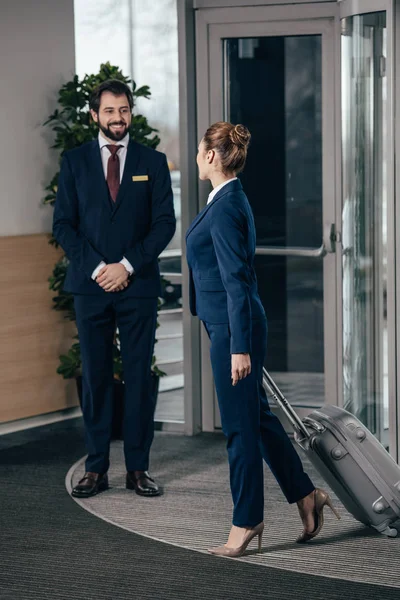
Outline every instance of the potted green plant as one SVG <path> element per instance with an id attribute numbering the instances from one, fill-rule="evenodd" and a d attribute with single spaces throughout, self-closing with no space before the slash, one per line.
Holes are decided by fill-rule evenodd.
<path id="1" fill-rule="evenodd" d="M 76 75 L 59 90 L 58 101 L 59 107 L 49 117 L 44 124 L 55 132 L 55 142 L 52 147 L 59 151 L 59 164 L 64 152 L 94 139 L 98 133 L 97 125 L 92 121 L 89 110 L 89 98 L 95 86 L 108 79 L 119 79 L 131 86 L 134 98 L 143 97 L 149 99 L 151 95 L 148 85 L 137 88 L 135 82 L 124 76 L 118 67 L 105 63 L 100 66 L 99 74 L 86 75 L 81 79 Z M 68 265 L 68 259 L 64 254 L 54 265 L 52 274 L 49 278 L 49 289 L 55 293 L 52 299 L 53 309 L 64 313 L 67 320 L 76 321 L 72 295 L 64 291 L 63 287 Z M 118 333 L 116 330 L 114 345 L 114 390 L 115 394 L 113 432 L 113 438 L 121 438 L 123 390 L 124 380 Z M 79 336 L 76 335 L 69 351 L 61 356 L 57 372 L 65 379 L 76 378 L 78 393 L 81 402 L 82 378 Z M 138 142 L 155 149 L 160 141 L 156 130 L 149 125 L 145 116 L 134 113 L 130 130 L 131 136 Z M 53 206 L 56 199 L 59 171 L 57 171 L 45 189 L 47 193 L 43 201 L 47 205 Z M 158 368 L 155 355 L 152 356 L 152 393 L 155 403 L 158 395 L 159 378 L 165 374 Z M 51 236 L 49 243 L 57 248 L 57 241 Z"/>

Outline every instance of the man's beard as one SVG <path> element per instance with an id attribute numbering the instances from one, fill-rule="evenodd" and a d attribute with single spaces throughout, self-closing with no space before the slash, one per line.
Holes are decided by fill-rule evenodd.
<path id="1" fill-rule="evenodd" d="M 98 125 L 100 129 L 107 138 L 115 142 L 119 141 L 125 137 L 130 127 L 123 122 L 114 122 L 109 124 L 105 127 L 99 120 Z M 122 125 L 125 127 L 118 132 L 117 131 L 113 131 L 109 128 L 113 125 Z"/>

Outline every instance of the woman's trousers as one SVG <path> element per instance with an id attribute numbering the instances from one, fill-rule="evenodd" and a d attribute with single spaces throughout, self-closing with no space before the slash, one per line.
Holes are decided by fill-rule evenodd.
<path id="1" fill-rule="evenodd" d="M 233 514 L 233 524 L 240 527 L 252 527 L 263 521 L 264 504 L 263 459 L 268 464 L 289 503 L 295 503 L 313 491 L 315 487 L 304 470 L 300 459 L 278 418 L 271 412 L 265 391 L 262 384 L 262 373 L 267 343 L 267 324 L 265 319 L 252 321 L 251 374 L 233 386 L 231 376 L 230 332 L 228 324 L 204 324 L 211 341 L 210 355 L 220 411 L 223 431 L 226 437 L 230 472 L 230 484 L 234 507 Z"/>

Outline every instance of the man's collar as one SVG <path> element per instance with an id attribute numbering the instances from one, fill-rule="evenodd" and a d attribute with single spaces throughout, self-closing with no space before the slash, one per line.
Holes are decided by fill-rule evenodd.
<path id="1" fill-rule="evenodd" d="M 100 149 L 110 143 L 103 135 L 101 131 L 99 131 L 98 138 Z M 128 133 L 119 141 L 114 143 L 125 146 L 126 148 L 128 145 L 130 140 L 129 133 Z"/>

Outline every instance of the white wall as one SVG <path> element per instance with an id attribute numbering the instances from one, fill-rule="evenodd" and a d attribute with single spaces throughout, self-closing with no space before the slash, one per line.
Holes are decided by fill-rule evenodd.
<path id="1" fill-rule="evenodd" d="M 0 22 L 0 173 L 0 236 L 43 233 L 51 230 L 52 208 L 41 206 L 41 200 L 44 195 L 43 188 L 49 181 L 57 168 L 57 153 L 49 148 L 53 139 L 51 131 L 46 131 L 42 124 L 56 106 L 57 93 L 60 86 L 74 74 L 74 25 L 73 0 L 13 0 L 2 7 Z"/>

